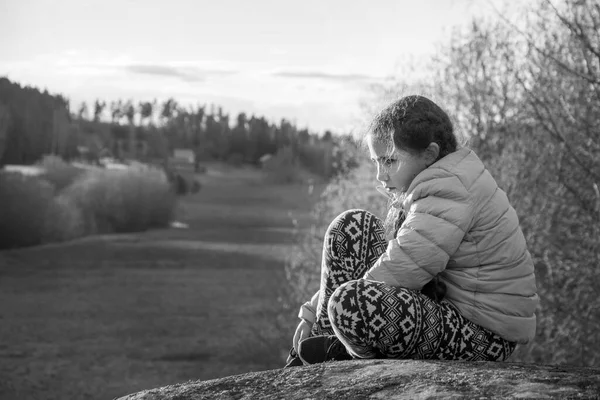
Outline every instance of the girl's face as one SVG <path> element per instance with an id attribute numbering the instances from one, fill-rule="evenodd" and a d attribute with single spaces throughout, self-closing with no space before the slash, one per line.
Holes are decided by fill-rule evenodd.
<path id="1" fill-rule="evenodd" d="M 371 159 L 377 165 L 377 175 L 376 179 L 381 183 L 389 194 L 396 196 L 403 194 L 407 191 L 414 178 L 431 164 L 426 154 L 415 155 L 406 151 L 395 149 L 391 152 L 389 147 L 385 144 L 374 140 L 370 136 L 368 143 Z"/>

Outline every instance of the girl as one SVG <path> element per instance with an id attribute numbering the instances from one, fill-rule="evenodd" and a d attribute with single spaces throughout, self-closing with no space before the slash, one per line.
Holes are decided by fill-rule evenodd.
<path id="1" fill-rule="evenodd" d="M 320 290 L 299 311 L 300 322 L 294 335 L 292 355 L 287 365 L 309 364 L 336 359 L 365 358 L 394 358 L 503 361 L 511 355 L 517 344 L 526 344 L 534 338 L 536 323 L 535 311 L 538 301 L 533 264 L 515 211 L 502 191 L 475 153 L 467 148 L 459 148 L 449 117 L 440 107 L 425 97 L 415 95 L 405 97 L 389 105 L 375 118 L 367 135 L 367 141 L 372 161 L 376 164 L 380 189 L 393 200 L 387 224 L 365 210 L 349 210 L 338 216 L 330 225 L 325 235 Z M 393 237 L 386 239 L 386 225 Z"/>

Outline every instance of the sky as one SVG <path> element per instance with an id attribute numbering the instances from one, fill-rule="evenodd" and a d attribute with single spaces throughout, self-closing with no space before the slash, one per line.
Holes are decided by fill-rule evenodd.
<path id="1" fill-rule="evenodd" d="M 141 101 L 174 97 L 180 104 L 216 104 L 233 117 L 240 112 L 266 117 L 276 123 L 283 117 L 315 132 L 351 133 L 359 125 L 364 113 L 361 103 L 373 96 L 372 84 L 384 84 L 402 73 L 411 62 L 426 60 L 447 38 L 452 27 L 466 25 L 474 15 L 487 15 L 493 10 L 490 4 L 501 0 L 305 0 L 301 1 L 271 0 L 0 0 L 0 76 L 6 76 L 13 81 L 65 96 L 75 105 L 98 98 L 109 102 L 120 98 Z"/>

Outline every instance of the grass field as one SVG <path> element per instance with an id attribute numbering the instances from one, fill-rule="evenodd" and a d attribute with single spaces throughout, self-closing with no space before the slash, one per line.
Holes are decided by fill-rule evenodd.
<path id="1" fill-rule="evenodd" d="M 283 268 L 293 240 L 291 219 L 297 219 L 301 226 L 305 225 L 316 194 L 309 195 L 306 186 L 276 186 L 266 184 L 259 170 L 215 168 L 199 178 L 203 186 L 199 194 L 182 199 L 179 220 L 188 224 L 190 229 L 165 229 L 136 234 L 91 237 L 64 244 L 0 252 L 0 399 L 108 399 L 145 389 L 189 380 L 204 379 L 282 367 L 284 349 L 289 345 L 295 322 L 292 315 L 288 325 L 274 322 L 283 313 L 278 298 L 284 277 Z"/>

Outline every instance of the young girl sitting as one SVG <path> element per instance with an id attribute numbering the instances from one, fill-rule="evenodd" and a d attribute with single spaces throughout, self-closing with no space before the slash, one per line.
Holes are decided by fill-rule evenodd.
<path id="1" fill-rule="evenodd" d="M 289 366 L 352 358 L 394 358 L 503 361 L 511 355 L 517 344 L 526 344 L 534 338 L 536 326 L 535 310 L 538 303 L 533 265 L 516 213 L 505 194 L 473 151 L 458 147 L 451 122 L 446 113 L 432 101 L 422 96 L 407 96 L 389 105 L 375 118 L 367 135 L 367 141 L 372 161 L 376 164 L 380 188 L 393 200 L 386 224 L 369 212 L 357 209 L 344 212 L 331 223 L 325 235 L 321 272 L 320 290 L 300 310 L 301 321 L 295 332 Z M 393 235 L 386 238 L 386 227 Z"/>

